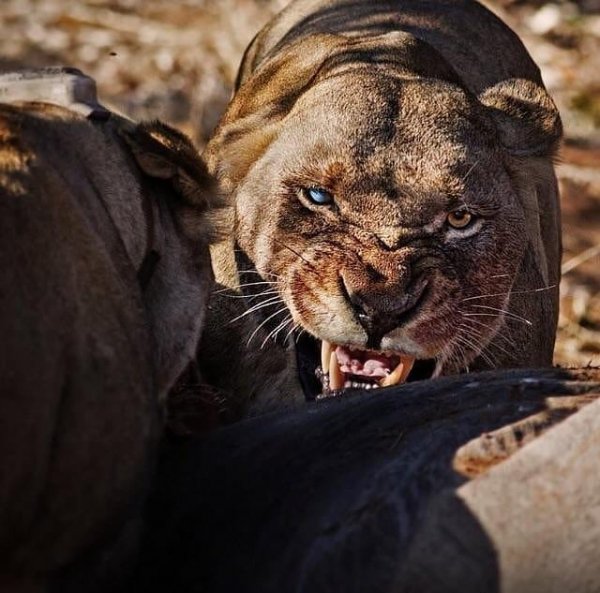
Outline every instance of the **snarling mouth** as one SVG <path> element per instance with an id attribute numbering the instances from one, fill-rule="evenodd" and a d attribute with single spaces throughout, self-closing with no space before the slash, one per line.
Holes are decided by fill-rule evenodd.
<path id="1" fill-rule="evenodd" d="M 323 340 L 320 345 L 320 359 L 316 356 L 317 342 L 312 338 L 306 338 L 299 344 L 300 356 L 299 365 L 302 383 L 309 398 L 320 399 L 335 396 L 348 389 L 368 390 L 382 388 L 431 377 L 435 366 L 435 360 L 418 360 L 413 356 L 397 352 L 386 352 L 363 349 L 358 347 L 338 345 Z M 313 374 L 308 378 L 306 374 Z"/>

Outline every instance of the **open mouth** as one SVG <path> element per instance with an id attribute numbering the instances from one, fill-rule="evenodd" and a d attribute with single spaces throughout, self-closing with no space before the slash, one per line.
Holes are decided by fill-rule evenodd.
<path id="1" fill-rule="evenodd" d="M 339 395 L 342 391 L 350 389 L 368 390 L 391 386 L 431 377 L 435 367 L 435 360 L 419 360 L 412 356 L 398 352 L 386 352 L 363 349 L 353 346 L 336 345 L 323 340 L 320 345 L 320 357 L 314 355 L 318 353 L 317 340 L 305 336 L 303 343 L 299 343 L 299 367 L 302 383 L 308 399 L 320 399 Z M 312 377 L 306 375 L 312 373 Z"/>

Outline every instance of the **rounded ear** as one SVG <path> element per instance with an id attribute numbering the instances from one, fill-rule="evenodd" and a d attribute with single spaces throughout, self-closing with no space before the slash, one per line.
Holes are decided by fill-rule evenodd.
<path id="1" fill-rule="evenodd" d="M 480 102 L 489 110 L 496 125 L 502 144 L 509 153 L 515 156 L 553 156 L 558 148 L 562 134 L 562 125 L 557 108 L 545 89 L 539 84 L 527 79 L 507 79 L 485 90 L 479 97 Z"/>
<path id="2" fill-rule="evenodd" d="M 122 126 L 119 132 L 121 136 L 129 146 L 140 168 L 146 175 L 171 181 L 176 190 L 188 205 L 209 207 L 214 206 L 213 201 L 217 195 L 213 179 L 199 153 L 189 138 L 181 132 L 159 121 L 151 121 L 133 125 Z"/>
<path id="3" fill-rule="evenodd" d="M 209 242 L 217 241 L 227 231 L 226 210 L 227 206 L 217 185 L 196 148 L 185 134 L 159 121 L 154 121 L 137 124 L 123 124 L 119 129 L 119 134 L 129 146 L 136 161 L 145 175 L 170 182 L 175 191 L 182 199 L 176 209 L 178 219 L 187 235 L 193 238 L 202 238 Z"/>

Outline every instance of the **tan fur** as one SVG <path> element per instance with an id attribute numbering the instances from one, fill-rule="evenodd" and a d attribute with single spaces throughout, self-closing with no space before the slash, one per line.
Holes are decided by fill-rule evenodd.
<path id="1" fill-rule="evenodd" d="M 240 266 L 257 270 L 263 280 L 276 279 L 274 286 L 298 326 L 315 337 L 337 343 L 407 352 L 420 358 L 436 357 L 441 375 L 488 367 L 550 366 L 557 318 L 560 247 L 558 199 L 552 159 L 562 134 L 559 116 L 541 81 L 539 71 L 514 33 L 482 6 L 469 0 L 414 1 L 296 0 L 260 32 L 247 50 L 238 78 L 239 86 L 207 150 L 207 162 L 235 203 L 235 239 L 212 251 L 217 279 L 234 288 L 246 280 L 235 276 L 234 256 Z M 469 238 L 443 226 L 447 213 L 464 205 L 477 214 L 482 226 Z M 373 339 L 359 322 L 348 297 L 356 300 L 386 327 Z M 428 290 L 411 319 L 392 328 L 388 318 L 416 297 L 426 281 Z M 311 205 L 301 190 L 312 187 L 325 188 L 335 197 L 335 208 Z M 281 304 L 261 309 L 260 323 Z M 266 356 L 279 356 L 283 348 L 268 347 Z"/>
<path id="2" fill-rule="evenodd" d="M 69 110 L 45 104 L 25 103 L 18 105 L 0 105 L 0 469 L 1 583 L 40 582 L 40 591 L 47 577 L 64 574 L 60 591 L 70 591 L 67 576 L 75 565 L 85 580 L 73 589 L 91 591 L 98 576 L 111 578 L 111 559 L 127 552 L 135 541 L 137 520 L 152 467 L 160 420 L 159 402 L 195 354 L 207 296 L 212 283 L 207 243 L 214 237 L 212 217 L 222 204 L 214 196 L 210 178 L 191 143 L 182 135 L 159 123 L 136 125 L 116 117 L 94 123 Z M 143 270 L 152 251 L 160 255 L 154 269 Z M 102 564 L 99 576 L 93 572 L 94 562 Z"/>

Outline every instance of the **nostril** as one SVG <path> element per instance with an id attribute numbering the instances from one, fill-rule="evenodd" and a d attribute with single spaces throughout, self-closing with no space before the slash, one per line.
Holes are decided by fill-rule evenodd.
<path id="1" fill-rule="evenodd" d="M 425 275 L 421 275 L 417 280 L 413 282 L 409 292 L 410 296 L 407 309 L 415 309 L 426 297 L 428 290 L 429 283 L 429 279 Z"/>
<path id="2" fill-rule="evenodd" d="M 371 323 L 371 317 L 365 312 L 355 307 L 356 316 L 363 327 L 367 328 L 370 327 Z"/>
<path id="3" fill-rule="evenodd" d="M 343 276 L 340 277 L 341 283 L 341 289 L 344 296 L 351 305 L 358 320 L 362 326 L 366 329 L 371 325 L 372 318 L 368 311 L 368 308 L 360 294 L 352 290 L 347 284 Z"/>
<path id="4" fill-rule="evenodd" d="M 340 288 L 342 293 L 352 307 L 356 319 L 366 331 L 372 343 L 376 343 L 383 335 L 409 321 L 415 314 L 420 304 L 426 297 L 428 282 L 427 276 L 422 275 L 408 285 L 403 287 L 391 282 L 383 291 L 380 287 L 373 287 L 365 293 L 352 287 L 352 283 L 347 281 L 342 273 L 340 277 Z"/>
<path id="5" fill-rule="evenodd" d="M 400 303 L 398 303 L 396 307 L 386 312 L 391 319 L 395 319 L 398 324 L 406 320 L 412 316 L 420 304 L 425 299 L 428 283 L 428 279 L 424 277 L 421 277 L 411 285 Z"/>
<path id="6" fill-rule="evenodd" d="M 368 312 L 366 306 L 361 298 L 358 294 L 354 293 L 348 293 L 349 300 L 354 310 L 356 316 L 360 323 L 365 327 L 369 325 L 371 321 L 371 317 Z"/>

